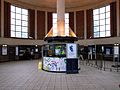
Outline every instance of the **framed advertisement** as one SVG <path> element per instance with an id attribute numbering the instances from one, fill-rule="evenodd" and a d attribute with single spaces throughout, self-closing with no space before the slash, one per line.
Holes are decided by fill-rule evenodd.
<path id="1" fill-rule="evenodd" d="M 119 46 L 114 46 L 114 57 L 118 57 L 119 55 Z"/>
<path id="2" fill-rule="evenodd" d="M 19 53 L 18 52 L 18 46 L 16 46 L 16 55 L 17 57 Z"/>
<path id="3" fill-rule="evenodd" d="M 118 55 L 119 53 L 119 47 L 118 46 L 114 46 L 114 54 Z"/>
<path id="4" fill-rule="evenodd" d="M 67 58 L 77 58 L 77 44 L 72 43 L 68 43 L 70 44 L 67 44 L 67 49 L 66 47 L 67 54 Z"/>
<path id="5" fill-rule="evenodd" d="M 106 55 L 110 55 L 110 49 L 106 49 Z"/>
<path id="6" fill-rule="evenodd" d="M 2 48 L 2 55 L 7 55 L 7 45 L 3 45 Z"/>

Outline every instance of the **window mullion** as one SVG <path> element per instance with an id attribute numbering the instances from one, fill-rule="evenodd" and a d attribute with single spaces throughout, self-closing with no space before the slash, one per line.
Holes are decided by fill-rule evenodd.
<path id="1" fill-rule="evenodd" d="M 15 37 L 17 37 L 16 34 L 16 6 L 15 9 Z"/>
<path id="2" fill-rule="evenodd" d="M 98 10 L 99 14 L 98 12 L 99 18 L 99 36 L 97 37 L 100 37 L 100 10 L 99 8 L 99 12 Z"/>
<path id="3" fill-rule="evenodd" d="M 22 37 L 22 8 L 21 10 L 21 39 Z"/>
<path id="4" fill-rule="evenodd" d="M 14 6 L 11 5 L 11 8 L 15 8 L 10 12 L 13 13 L 14 13 L 11 18 L 12 21 L 14 18 L 13 24 L 12 22 L 11 26 L 15 26 L 11 28 L 11 37 L 24 38 L 28 38 L 28 10 L 24 9 Z M 23 11 L 24 10 L 26 11 Z"/>
<path id="5" fill-rule="evenodd" d="M 96 38 L 105 37 L 110 36 L 110 28 L 109 30 L 110 26 L 110 20 L 109 22 L 110 18 L 109 19 L 106 17 L 109 17 L 110 12 L 109 14 L 110 11 L 108 6 L 104 7 L 102 7 L 98 9 L 93 10 L 93 22 L 94 36 Z M 104 11 L 101 10 L 104 8 Z M 98 20 L 98 23 L 95 21 Z M 96 28 L 97 26 L 98 28 L 99 29 Z"/>
<path id="6" fill-rule="evenodd" d="M 106 6 L 105 8 L 105 38 L 106 36 Z"/>

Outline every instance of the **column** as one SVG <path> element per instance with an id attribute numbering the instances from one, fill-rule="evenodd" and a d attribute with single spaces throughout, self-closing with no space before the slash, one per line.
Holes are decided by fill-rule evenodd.
<path id="1" fill-rule="evenodd" d="M 1 36 L 3 39 L 4 35 L 4 0 L 1 0 L 1 13 L 2 11 L 1 16 Z"/>
<path id="2" fill-rule="evenodd" d="M 86 18 L 87 20 L 86 15 L 86 10 L 84 10 L 84 39 L 87 39 L 87 25 Z"/>
<path id="3" fill-rule="evenodd" d="M 47 34 L 48 28 L 48 22 L 47 24 L 48 20 L 47 15 L 47 10 L 45 13 L 45 36 Z"/>
<path id="4" fill-rule="evenodd" d="M 37 10 L 35 10 L 35 38 L 37 41 Z"/>
<path id="5" fill-rule="evenodd" d="M 76 11 L 74 11 L 74 32 L 76 35 Z"/>
<path id="6" fill-rule="evenodd" d="M 120 5 L 119 7 L 120 1 L 118 0 L 117 1 L 116 3 L 117 7 L 116 5 L 117 13 L 117 37 L 119 37 L 120 35 Z"/>
<path id="7" fill-rule="evenodd" d="M 57 36 L 65 36 L 65 17 L 64 19 L 65 15 L 64 17 L 65 13 L 65 1 L 63 0 L 57 0 Z"/>

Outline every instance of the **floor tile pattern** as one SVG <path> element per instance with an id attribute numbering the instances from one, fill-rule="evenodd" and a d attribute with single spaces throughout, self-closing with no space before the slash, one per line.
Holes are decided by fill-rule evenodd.
<path id="1" fill-rule="evenodd" d="M 79 74 L 75 74 L 57 73 L 47 72 L 42 70 L 38 70 L 38 64 L 39 60 L 32 60 L 28 61 L 15 61 L 0 63 L 0 90 L 120 90 L 119 86 L 120 82 L 120 72 L 114 72 L 99 70 L 95 68 L 89 66 L 85 66 L 81 65 L 81 69 L 79 72 Z"/>

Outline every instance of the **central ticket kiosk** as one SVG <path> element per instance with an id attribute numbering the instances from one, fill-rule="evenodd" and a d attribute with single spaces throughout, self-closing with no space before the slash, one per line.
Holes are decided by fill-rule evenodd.
<path id="1" fill-rule="evenodd" d="M 53 39 L 52 38 L 52 42 L 50 38 L 48 41 L 48 44 L 44 44 L 43 47 L 42 68 L 43 70 L 53 72 L 59 72 L 74 73 L 78 73 L 78 51 L 77 53 L 78 49 L 77 50 L 78 46 L 78 45 L 74 43 L 70 40 L 74 40 L 69 38 L 71 37 L 57 37 Z M 64 39 L 64 43 L 63 41 Z"/>

